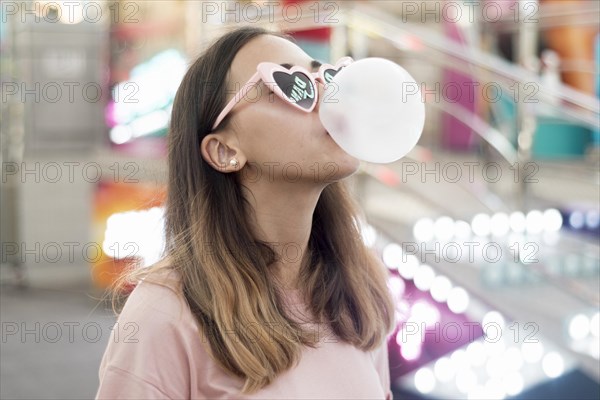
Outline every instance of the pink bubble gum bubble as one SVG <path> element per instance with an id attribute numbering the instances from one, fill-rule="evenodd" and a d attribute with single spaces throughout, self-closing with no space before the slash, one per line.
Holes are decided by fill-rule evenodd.
<path id="1" fill-rule="evenodd" d="M 417 83 L 408 72 L 398 65 L 388 60 L 380 58 L 367 58 L 355 62 L 344 68 L 334 77 L 333 84 L 326 86 L 324 98 L 329 99 L 321 104 L 319 113 L 320 119 L 334 141 L 345 151 L 356 158 L 373 163 L 389 163 L 399 160 L 414 148 L 422 133 L 425 117 L 425 110 Z"/>

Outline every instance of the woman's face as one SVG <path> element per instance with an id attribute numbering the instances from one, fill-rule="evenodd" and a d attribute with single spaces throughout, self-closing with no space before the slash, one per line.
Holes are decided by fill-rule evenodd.
<path id="1" fill-rule="evenodd" d="M 233 108 L 228 126 L 222 130 L 224 135 L 233 135 L 236 140 L 230 141 L 244 156 L 238 157 L 245 161 L 242 166 L 242 179 L 256 179 L 259 173 L 265 179 L 272 181 L 283 180 L 289 182 L 333 182 L 353 174 L 359 166 L 359 161 L 342 150 L 327 133 L 320 120 L 318 115 L 324 92 L 322 83 L 317 83 L 319 96 L 317 104 L 311 113 L 304 112 L 288 104 L 279 97 L 272 93 L 262 81 L 253 90 Z M 261 35 L 243 46 L 234 59 L 228 77 L 228 102 L 256 71 L 257 65 L 261 62 L 285 63 L 303 67 L 310 71 L 316 71 L 311 65 L 312 58 L 296 45 L 286 39 L 271 35 Z"/>

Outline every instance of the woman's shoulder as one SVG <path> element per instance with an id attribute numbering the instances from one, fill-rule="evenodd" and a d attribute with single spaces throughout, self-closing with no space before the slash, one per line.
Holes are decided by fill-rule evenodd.
<path id="1" fill-rule="evenodd" d="M 151 270 L 144 279 L 139 281 L 127 299 L 112 330 L 99 370 L 100 383 L 97 398 L 123 398 L 130 395 L 139 398 L 190 398 L 190 370 L 199 363 L 209 359 L 200 340 L 198 327 L 181 293 L 178 275 L 175 270 Z"/>
<path id="2" fill-rule="evenodd" d="M 161 267 L 151 271 L 141 280 L 135 286 L 135 287 L 129 295 L 119 315 L 120 320 L 127 319 L 131 321 L 142 321 L 147 323 L 154 324 L 169 322 L 179 322 L 190 319 L 191 315 L 189 308 L 183 294 L 180 275 L 176 270 L 169 268 Z"/>

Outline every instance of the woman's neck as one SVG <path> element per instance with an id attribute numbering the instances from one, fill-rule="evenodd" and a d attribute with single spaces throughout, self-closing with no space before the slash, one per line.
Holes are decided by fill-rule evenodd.
<path id="1" fill-rule="evenodd" d="M 252 214 L 249 219 L 255 233 L 259 239 L 269 243 L 278 256 L 278 260 L 274 265 L 275 277 L 284 288 L 297 289 L 297 279 L 302 265 L 310 259 L 308 244 L 311 232 L 313 214 L 323 188 L 319 187 L 308 187 L 291 183 L 284 183 L 280 185 L 271 182 L 267 185 L 254 184 L 250 186 L 246 185 L 245 196 L 252 206 Z"/>

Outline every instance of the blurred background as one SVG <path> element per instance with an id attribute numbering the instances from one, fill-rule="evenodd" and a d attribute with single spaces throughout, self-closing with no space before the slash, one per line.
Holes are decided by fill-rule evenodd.
<path id="1" fill-rule="evenodd" d="M 188 66 L 213 39 L 235 26 L 251 24 L 289 32 L 311 57 L 331 63 L 343 56 L 387 58 L 403 66 L 419 83 L 426 109 L 426 124 L 418 146 L 404 159 L 388 165 L 362 164 L 351 185 L 368 218 L 363 237 L 389 268 L 389 286 L 396 297 L 398 325 L 389 339 L 390 372 L 396 398 L 433 399 L 600 399 L 599 279 L 600 259 L 599 2 L 559 0 L 355 1 L 95 1 L 3 1 L 0 8 L 1 152 L 1 324 L 0 398 L 7 399 L 93 399 L 98 385 L 98 367 L 115 318 L 101 296 L 125 268 L 149 266 L 159 258 L 162 247 L 162 206 L 165 198 L 166 136 L 173 97 Z"/>

